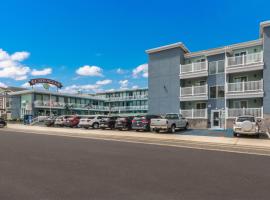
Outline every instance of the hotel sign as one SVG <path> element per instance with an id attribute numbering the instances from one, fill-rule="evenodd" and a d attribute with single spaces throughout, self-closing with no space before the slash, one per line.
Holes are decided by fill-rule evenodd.
<path id="1" fill-rule="evenodd" d="M 56 87 L 61 89 L 63 87 L 62 83 L 59 82 L 54 80 L 43 78 L 39 78 L 37 79 L 31 79 L 29 82 L 30 86 L 32 86 L 36 84 L 48 84 L 56 86 Z"/>

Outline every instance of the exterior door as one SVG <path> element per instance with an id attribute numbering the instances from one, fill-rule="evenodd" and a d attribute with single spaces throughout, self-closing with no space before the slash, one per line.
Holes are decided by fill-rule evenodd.
<path id="1" fill-rule="evenodd" d="M 211 113 L 211 128 L 221 128 L 221 121 L 220 110 L 212 110 Z"/>

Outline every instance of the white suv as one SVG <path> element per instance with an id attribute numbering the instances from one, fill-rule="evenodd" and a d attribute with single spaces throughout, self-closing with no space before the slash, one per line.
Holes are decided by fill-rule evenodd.
<path id="1" fill-rule="evenodd" d="M 255 135 L 259 136 L 259 126 L 254 116 L 241 116 L 237 117 L 234 123 L 233 128 L 233 135 L 236 137 L 241 134 L 250 135 Z"/>
<path id="2" fill-rule="evenodd" d="M 95 129 L 98 129 L 99 128 L 100 120 L 104 117 L 102 116 L 88 116 L 90 117 L 85 117 L 81 118 L 79 123 L 78 126 L 83 128 L 88 129 L 91 127 Z"/>

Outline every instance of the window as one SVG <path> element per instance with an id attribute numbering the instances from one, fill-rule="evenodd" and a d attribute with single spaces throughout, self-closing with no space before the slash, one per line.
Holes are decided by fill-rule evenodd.
<path id="1" fill-rule="evenodd" d="M 196 105 L 196 109 L 206 109 L 206 103 L 197 103 Z"/>
<path id="2" fill-rule="evenodd" d="M 224 73 L 224 67 L 225 63 L 224 65 L 224 60 L 219 60 L 221 61 L 217 61 L 209 62 L 209 74 L 213 74 Z"/>
<path id="3" fill-rule="evenodd" d="M 210 87 L 210 98 L 223 98 L 224 96 L 224 86 L 212 86 L 214 87 Z"/>
<path id="4" fill-rule="evenodd" d="M 199 80 L 201 81 L 196 81 L 195 84 L 195 86 L 202 86 L 206 84 L 206 81 L 204 80 Z"/>
<path id="5" fill-rule="evenodd" d="M 248 102 L 246 101 L 234 101 L 234 108 L 248 108 Z"/>

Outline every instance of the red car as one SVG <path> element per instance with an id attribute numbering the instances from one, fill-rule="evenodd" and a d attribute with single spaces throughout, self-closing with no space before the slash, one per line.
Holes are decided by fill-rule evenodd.
<path id="1" fill-rule="evenodd" d="M 80 117 L 75 115 L 76 116 L 71 116 L 66 120 L 64 125 L 67 127 L 71 127 L 72 128 L 77 127 L 80 121 Z"/>

